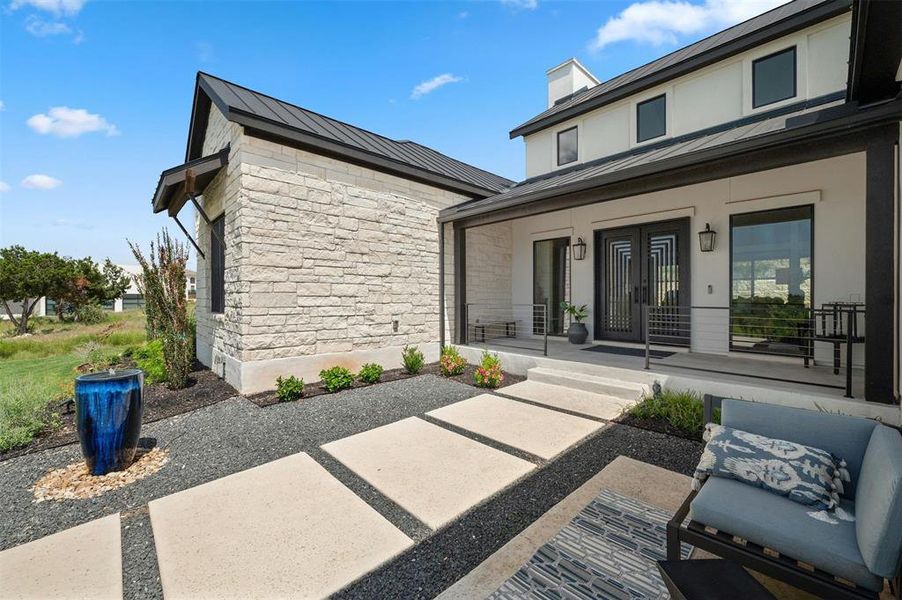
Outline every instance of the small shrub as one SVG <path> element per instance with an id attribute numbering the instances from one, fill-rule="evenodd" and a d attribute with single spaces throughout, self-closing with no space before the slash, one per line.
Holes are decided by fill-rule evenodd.
<path id="1" fill-rule="evenodd" d="M 278 377 L 276 383 L 276 396 L 280 402 L 296 401 L 302 397 L 304 392 L 304 381 L 292 375 L 286 378 Z"/>
<path id="2" fill-rule="evenodd" d="M 381 365 L 374 363 L 367 363 L 362 366 L 358 374 L 358 379 L 364 383 L 373 384 L 380 381 L 384 369 Z"/>
<path id="3" fill-rule="evenodd" d="M 465 359 L 460 354 L 456 347 L 448 345 L 442 348 L 440 360 L 440 370 L 442 374 L 447 377 L 453 376 L 461 374 L 465 370 L 467 363 Z"/>
<path id="4" fill-rule="evenodd" d="M 320 372 L 320 377 L 323 387 L 329 392 L 335 392 L 352 387 L 354 380 L 354 374 L 347 368 L 339 366 L 335 366 Z"/>
<path id="5" fill-rule="evenodd" d="M 94 304 L 89 304 L 78 307 L 75 311 L 75 321 L 85 324 L 95 324 L 105 322 L 108 318 L 108 314 L 101 306 Z"/>
<path id="6" fill-rule="evenodd" d="M 492 354 L 484 350 L 482 357 L 480 366 L 477 367 L 474 377 L 476 386 L 487 388 L 497 388 L 504 380 L 502 369 L 501 361 L 497 354 Z"/>
<path id="7" fill-rule="evenodd" d="M 166 362 L 164 358 L 163 349 L 163 341 L 160 339 L 155 339 L 144 344 L 138 348 L 133 353 L 133 358 L 138 368 L 144 371 L 145 375 L 145 382 L 150 384 L 163 382 L 167 380 Z"/>
<path id="8" fill-rule="evenodd" d="M 415 346 L 408 346 L 406 344 L 402 351 L 402 359 L 403 365 L 407 372 L 411 374 L 416 374 L 421 370 L 425 363 L 425 359 L 423 353 Z"/>
<path id="9" fill-rule="evenodd" d="M 639 418 L 660 419 L 666 420 L 672 426 L 690 433 L 699 434 L 704 430 L 704 408 L 702 399 L 698 392 L 669 390 L 665 389 L 655 396 L 647 396 L 629 410 L 629 414 Z M 715 411 L 714 416 L 715 421 L 719 422 L 719 411 Z"/>

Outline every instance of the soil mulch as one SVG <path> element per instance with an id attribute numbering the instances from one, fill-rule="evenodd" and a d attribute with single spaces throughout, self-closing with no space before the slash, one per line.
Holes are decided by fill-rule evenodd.
<path id="1" fill-rule="evenodd" d="M 142 423 L 149 423 L 195 410 L 227 399 L 239 395 L 235 389 L 206 368 L 199 368 L 189 374 L 188 387 L 178 390 L 170 390 L 163 384 L 144 385 L 144 409 Z M 6 452 L 0 452 L 0 462 L 20 456 L 77 442 L 78 438 L 75 421 L 74 402 L 64 402 L 59 405 L 60 427 L 35 437 L 29 444 L 15 448 Z"/>
<path id="2" fill-rule="evenodd" d="M 637 417 L 628 413 L 624 414 L 613 420 L 618 423 L 638 428 L 652 431 L 703 443 L 702 435 L 702 431 L 690 431 L 680 428 L 674 426 L 665 419 L 661 418 L 653 418 Z"/>
<path id="3" fill-rule="evenodd" d="M 445 377 L 441 375 L 438 362 L 426 364 L 417 374 L 411 374 L 402 368 L 388 370 L 384 371 L 379 382 L 374 384 L 366 383 L 356 380 L 350 389 L 368 387 L 382 383 L 402 380 L 427 374 L 441 376 L 446 379 L 469 385 L 475 387 L 475 378 L 476 366 L 468 364 L 463 373 L 455 376 Z M 245 397 L 258 406 L 265 407 L 281 403 L 274 391 L 267 391 Z M 326 390 L 320 382 L 305 384 L 303 396 L 301 400 L 332 393 Z M 497 389 L 527 380 L 525 376 L 517 375 L 504 371 L 504 381 Z M 487 393 L 492 390 L 486 388 Z"/>

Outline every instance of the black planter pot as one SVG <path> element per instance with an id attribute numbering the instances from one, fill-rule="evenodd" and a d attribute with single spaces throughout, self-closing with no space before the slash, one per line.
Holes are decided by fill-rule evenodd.
<path id="1" fill-rule="evenodd" d="M 575 322 L 570 324 L 568 331 L 568 338 L 570 343 L 575 344 L 584 344 L 588 336 L 588 332 L 584 323 Z"/>
<path id="2" fill-rule="evenodd" d="M 76 400 L 76 420 L 82 451 L 92 475 L 103 475 L 111 471 L 128 468 L 134 458 L 141 429 L 143 409 L 143 372 L 137 369 L 128 369 L 115 372 L 104 372 L 82 375 L 76 378 L 75 386 Z"/>

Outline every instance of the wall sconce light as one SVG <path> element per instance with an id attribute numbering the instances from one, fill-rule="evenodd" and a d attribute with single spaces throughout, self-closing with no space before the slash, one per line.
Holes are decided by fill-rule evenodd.
<path id="1" fill-rule="evenodd" d="M 581 237 L 578 237 L 577 242 L 572 244 L 572 248 L 573 256 L 574 260 L 582 260 L 585 258 L 587 245 L 586 244 Z"/>
<path id="2" fill-rule="evenodd" d="M 700 252 L 710 252 L 714 250 L 715 244 L 716 232 L 710 229 L 710 224 L 706 223 L 705 230 L 698 233 L 699 237 Z"/>

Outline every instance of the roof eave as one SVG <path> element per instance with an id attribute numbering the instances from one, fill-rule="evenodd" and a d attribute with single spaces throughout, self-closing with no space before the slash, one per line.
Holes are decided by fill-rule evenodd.
<path id="1" fill-rule="evenodd" d="M 510 139 L 528 135 L 635 94 L 675 78 L 728 58 L 758 45 L 795 32 L 810 26 L 848 12 L 852 4 L 852 0 L 832 0 L 791 16 L 770 26 L 758 30 L 653 73 L 605 93 L 540 119 L 533 118 L 510 131 L 509 135 Z"/>

